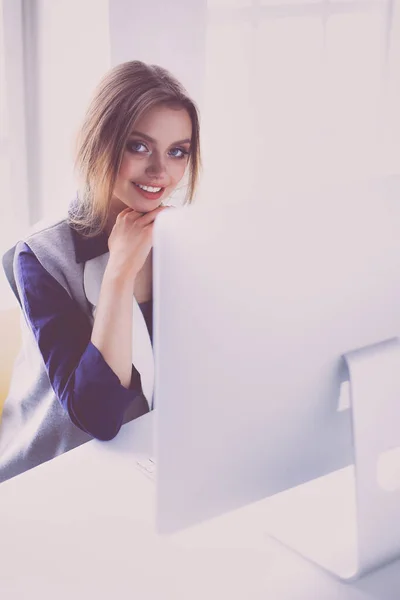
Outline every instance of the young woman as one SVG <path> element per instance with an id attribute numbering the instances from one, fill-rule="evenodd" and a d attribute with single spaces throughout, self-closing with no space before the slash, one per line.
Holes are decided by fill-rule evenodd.
<path id="1" fill-rule="evenodd" d="M 166 208 L 163 203 L 188 174 L 187 202 L 192 202 L 199 171 L 200 159 L 199 122 L 196 106 L 179 83 L 163 68 L 135 61 L 116 66 L 101 82 L 87 113 L 79 138 L 77 164 L 80 181 L 79 191 L 66 219 L 31 235 L 8 253 L 3 262 L 8 279 L 21 306 L 23 317 L 23 348 L 17 361 L 8 399 L 5 404 L 0 429 L 0 482 L 8 479 L 91 439 L 109 440 L 116 436 L 123 423 L 142 415 L 152 409 L 152 236 L 155 218 Z"/>

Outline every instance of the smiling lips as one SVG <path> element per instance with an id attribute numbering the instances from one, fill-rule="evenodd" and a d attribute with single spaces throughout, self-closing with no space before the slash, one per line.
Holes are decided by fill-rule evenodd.
<path id="1" fill-rule="evenodd" d="M 137 189 L 141 194 L 143 196 L 147 199 L 152 200 L 157 200 L 163 195 L 165 188 L 145 185 L 133 182 L 133 183 Z"/>

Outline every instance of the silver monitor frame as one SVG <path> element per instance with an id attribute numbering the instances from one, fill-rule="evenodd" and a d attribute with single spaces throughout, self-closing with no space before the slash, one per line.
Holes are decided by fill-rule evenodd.
<path id="1" fill-rule="evenodd" d="M 160 533 L 171 533 L 265 498 L 275 499 L 275 507 L 285 491 L 294 492 L 330 474 L 352 470 L 356 475 L 356 539 L 352 558 L 339 568 L 318 559 L 318 549 L 310 558 L 344 579 L 351 579 L 399 555 L 400 549 L 400 491 L 376 492 L 376 455 L 400 445 L 400 405 L 396 380 L 400 318 L 400 176 L 374 180 L 350 183 L 313 191 L 272 196 L 257 204 L 247 199 L 248 212 L 215 203 L 215 208 L 197 206 L 160 215 L 156 222 L 154 248 L 155 435 L 157 528 Z M 379 382 L 391 364 L 391 391 L 383 397 L 366 393 L 365 382 Z M 350 373 L 351 410 L 337 411 L 339 389 Z M 268 525 L 265 530 L 303 554 L 299 540 L 290 540 L 291 534 Z M 380 435 L 373 437 L 374 427 L 379 421 Z M 383 531 L 385 524 L 393 533 L 385 538 Z M 293 513 L 294 505 L 284 504 Z"/>

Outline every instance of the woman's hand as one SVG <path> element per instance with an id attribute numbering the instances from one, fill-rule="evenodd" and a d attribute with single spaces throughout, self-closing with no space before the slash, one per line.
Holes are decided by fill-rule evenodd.
<path id="1" fill-rule="evenodd" d="M 130 209 L 123 210 L 118 216 L 109 238 L 110 257 L 104 274 L 91 337 L 92 342 L 102 355 L 104 359 L 120 380 L 121 384 L 128 389 L 130 385 L 132 372 L 132 329 L 133 325 L 132 314 L 132 301 L 136 276 L 142 268 L 152 247 L 152 236 L 155 218 L 167 207 L 160 207 L 143 215 Z"/>
<path id="2" fill-rule="evenodd" d="M 139 272 L 142 268 L 151 250 L 153 242 L 153 232 L 155 217 L 168 207 L 161 206 L 156 209 L 148 213 L 143 214 L 135 211 L 129 208 L 125 209 L 118 215 L 108 241 L 110 256 L 108 270 L 112 269 L 114 276 L 120 276 L 134 280 Z"/>

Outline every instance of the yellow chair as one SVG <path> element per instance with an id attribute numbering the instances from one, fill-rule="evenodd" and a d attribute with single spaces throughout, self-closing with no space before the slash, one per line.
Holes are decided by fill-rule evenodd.
<path id="1" fill-rule="evenodd" d="M 21 346 L 20 321 L 20 308 L 14 308 L 0 311 L 0 399 L 0 419 L 5 399 L 9 390 L 14 363 Z"/>

